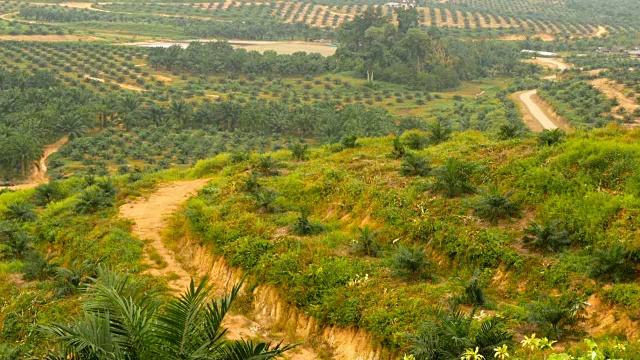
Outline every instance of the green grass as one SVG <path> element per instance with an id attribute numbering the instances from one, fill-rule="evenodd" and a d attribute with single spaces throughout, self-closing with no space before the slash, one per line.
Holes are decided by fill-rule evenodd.
<path id="1" fill-rule="evenodd" d="M 429 307 L 447 305 L 446 298 L 461 296 L 463 282 L 455 278 L 467 279 L 479 268 L 489 300 L 488 308 L 504 315 L 511 329 L 517 333 L 532 331 L 526 321 L 527 304 L 537 300 L 540 294 L 575 291 L 586 296 L 595 293 L 602 297 L 606 294 L 589 279 L 588 269 L 581 265 L 593 247 L 607 247 L 619 240 L 633 237 L 635 222 L 625 222 L 625 213 L 636 213 L 640 200 L 631 189 L 637 186 L 634 176 L 610 170 L 620 166 L 588 159 L 589 165 L 576 166 L 593 153 L 596 158 L 626 150 L 640 157 L 637 146 L 632 143 L 639 133 L 609 128 L 593 133 L 571 136 L 567 144 L 551 148 L 539 147 L 534 139 L 499 142 L 480 132 L 456 133 L 451 141 L 421 151 L 436 167 L 452 156 L 477 165 L 473 181 L 478 189 L 497 183 L 502 194 L 514 190 L 512 199 L 522 206 L 527 219 L 558 219 L 568 227 L 573 240 L 570 256 L 537 254 L 532 248 L 523 254 L 517 245 L 529 220 L 503 220 L 494 225 L 469 215 L 476 195 L 448 199 L 428 190 L 433 178 L 407 179 L 398 175 L 399 161 L 389 158 L 392 138 L 362 139 L 359 147 L 335 153 L 326 147 L 311 151 L 309 162 L 291 162 L 286 150 L 272 154 L 287 169 L 282 176 L 260 178 L 261 186 L 278 191 L 276 213 L 266 213 L 257 208 L 251 195 L 243 192 L 240 187 L 255 160 L 231 165 L 223 157 L 198 163 L 199 174 L 215 174 L 208 191 L 191 200 L 185 212 L 177 217 L 174 232 L 168 237 L 178 250 L 184 238 L 198 238 L 214 253 L 225 257 L 230 264 L 244 267 L 257 283 L 266 282 L 277 286 L 286 299 L 328 324 L 361 327 L 373 334 L 377 341 L 393 349 L 406 349 L 406 340 L 398 335 L 414 331 L 421 324 L 414 319 L 429 319 Z M 439 264 L 434 273 L 436 281 L 405 283 L 390 273 L 387 259 L 399 245 L 423 247 L 431 259 Z M 318 235 L 303 237 L 287 235 L 274 242 L 274 234 L 293 223 L 301 204 L 311 205 L 310 220 L 326 224 L 327 231 Z M 383 250 L 381 258 L 360 257 L 352 252 L 352 242 L 357 236 L 357 229 L 365 224 L 384 231 L 376 238 Z M 355 281 L 366 274 L 370 280 L 365 282 Z M 602 182 L 608 175 L 617 181 Z M 549 270 L 547 261 L 557 264 Z M 628 306 L 618 301 L 621 310 Z M 639 244 L 627 243 L 633 249 Z M 585 146 L 594 150 L 585 153 Z"/>

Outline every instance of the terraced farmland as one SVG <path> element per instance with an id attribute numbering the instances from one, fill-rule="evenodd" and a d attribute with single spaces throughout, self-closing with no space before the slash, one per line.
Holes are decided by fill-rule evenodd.
<path id="1" fill-rule="evenodd" d="M 228 0 L 220 3 L 205 3 L 189 4 L 185 3 L 171 4 L 160 3 L 152 4 L 108 4 L 95 6 L 102 10 L 117 12 L 141 13 L 161 15 L 202 17 L 209 19 L 224 20 L 242 18 L 257 18 L 271 15 L 286 23 L 301 23 L 316 27 L 334 28 L 362 13 L 370 6 L 379 7 L 382 14 L 396 18 L 393 9 L 380 5 L 325 5 L 302 2 L 241 2 Z M 511 29 L 516 32 L 562 34 L 592 35 L 598 32 L 598 25 L 587 22 L 563 22 L 559 20 L 551 21 L 541 18 L 523 17 L 523 13 L 507 15 L 492 11 L 473 11 L 462 5 L 438 5 L 417 8 L 420 25 L 469 29 Z M 611 26 L 609 31 L 616 31 L 616 27 Z"/>

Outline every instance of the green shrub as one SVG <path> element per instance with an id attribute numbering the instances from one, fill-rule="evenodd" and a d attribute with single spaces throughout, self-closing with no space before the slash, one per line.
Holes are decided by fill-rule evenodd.
<path id="1" fill-rule="evenodd" d="M 315 235 L 323 231 L 325 229 L 321 224 L 315 223 L 309 220 L 310 211 L 308 207 L 303 207 L 300 211 L 300 215 L 296 220 L 293 226 L 293 231 L 295 235 L 304 236 Z"/>
<path id="2" fill-rule="evenodd" d="M 271 176 L 278 175 L 279 171 L 280 163 L 276 160 L 270 155 L 258 157 L 258 161 L 255 167 L 258 172 L 266 176 Z"/>
<path id="3" fill-rule="evenodd" d="M 553 220 L 540 224 L 533 221 L 525 231 L 525 236 L 523 237 L 523 241 L 532 245 L 537 248 L 553 252 L 558 251 L 570 245 L 571 243 L 568 232 L 567 231 L 558 220 Z"/>
<path id="4" fill-rule="evenodd" d="M 342 143 L 343 148 L 355 148 L 358 146 L 357 142 L 358 138 L 356 135 L 352 135 L 347 137 L 346 137 L 343 139 L 341 145 Z"/>
<path id="5" fill-rule="evenodd" d="M 590 275 L 595 278 L 616 282 L 622 282 L 633 279 L 636 273 L 636 265 L 630 258 L 629 253 L 622 243 L 616 243 L 612 248 L 596 249 L 595 255 L 592 261 L 591 266 Z"/>
<path id="6" fill-rule="evenodd" d="M 425 251 L 421 248 L 415 248 L 401 247 L 391 256 L 391 267 L 396 275 L 408 280 L 429 279 L 433 277 L 432 271 L 435 263 L 427 258 Z"/>
<path id="7" fill-rule="evenodd" d="M 84 190 L 78 197 L 78 201 L 76 205 L 76 209 L 78 213 L 85 214 L 93 213 L 97 211 L 106 209 L 115 205 L 115 197 L 111 193 L 104 191 L 99 185 L 91 185 Z"/>
<path id="8" fill-rule="evenodd" d="M 577 325 L 584 319 L 587 305 L 581 297 L 573 292 L 568 292 L 556 297 L 546 296 L 542 296 L 540 300 L 529 304 L 528 308 L 530 312 L 529 317 L 529 321 L 536 325 L 541 332 L 547 336 L 556 339 L 561 338 L 566 332 L 574 330 Z"/>
<path id="9" fill-rule="evenodd" d="M 391 153 L 391 157 L 397 159 L 399 159 L 405 156 L 407 152 L 405 147 L 402 143 L 399 137 L 396 136 L 393 141 L 393 148 Z"/>
<path id="10" fill-rule="evenodd" d="M 425 148 L 429 141 L 426 133 L 422 131 L 418 130 L 409 130 L 402 134 L 401 139 L 402 143 L 410 149 L 413 150 L 421 150 Z"/>
<path id="11" fill-rule="evenodd" d="M 45 206 L 50 203 L 56 201 L 63 199 L 65 195 L 60 186 L 58 182 L 50 182 L 52 183 L 42 185 L 36 188 L 34 196 L 34 201 L 37 205 L 41 206 Z"/>
<path id="12" fill-rule="evenodd" d="M 245 237 L 234 242 L 234 246 L 230 249 L 230 265 L 243 268 L 244 269 L 250 269 L 258 265 L 261 257 L 269 255 L 273 245 L 270 241 L 260 238 Z"/>
<path id="13" fill-rule="evenodd" d="M 294 160 L 301 161 L 307 160 L 307 156 L 308 144 L 306 144 L 299 142 L 294 143 L 289 145 L 289 149 L 292 153 L 292 156 Z"/>
<path id="14" fill-rule="evenodd" d="M 546 130 L 546 129 L 538 135 L 538 141 L 540 145 L 550 146 L 558 144 L 564 142 L 566 133 L 560 129 Z"/>
<path id="15" fill-rule="evenodd" d="M 380 254 L 381 250 L 381 245 L 376 241 L 376 237 L 382 232 L 373 230 L 367 225 L 363 228 L 358 228 L 359 235 L 357 239 L 354 240 L 353 246 L 355 253 L 364 256 L 376 257 Z"/>
<path id="16" fill-rule="evenodd" d="M 257 207 L 268 213 L 273 213 L 278 212 L 279 208 L 276 204 L 276 200 L 278 199 L 279 195 L 275 190 L 271 189 L 260 189 L 253 194 Z"/>
<path id="17" fill-rule="evenodd" d="M 606 289 L 602 298 L 613 303 L 622 305 L 626 307 L 632 311 L 640 311 L 640 285 L 633 283 L 628 284 L 613 284 L 610 288 Z"/>
<path id="18" fill-rule="evenodd" d="M 474 167 L 473 165 L 454 158 L 448 158 L 444 164 L 434 169 L 432 174 L 435 178 L 435 181 L 432 185 L 432 189 L 442 193 L 450 198 L 456 197 L 464 194 L 476 192 L 471 178 L 474 171 Z"/>
<path id="19" fill-rule="evenodd" d="M 521 209 L 519 204 L 516 203 L 510 199 L 513 192 L 510 192 L 504 195 L 498 193 L 497 187 L 493 186 L 488 191 L 482 192 L 481 198 L 477 200 L 473 206 L 474 215 L 489 221 L 493 224 L 495 224 L 501 219 L 509 219 L 515 217 L 519 217 Z"/>
<path id="20" fill-rule="evenodd" d="M 464 292 L 462 299 L 462 303 L 477 307 L 486 305 L 487 301 L 483 288 L 481 286 L 481 279 L 477 270 L 476 273 L 469 279 L 465 285 Z"/>
<path id="21" fill-rule="evenodd" d="M 408 152 L 402 160 L 399 172 L 401 176 L 428 176 L 431 170 L 430 163 L 428 159 L 424 156 L 412 152 Z"/>

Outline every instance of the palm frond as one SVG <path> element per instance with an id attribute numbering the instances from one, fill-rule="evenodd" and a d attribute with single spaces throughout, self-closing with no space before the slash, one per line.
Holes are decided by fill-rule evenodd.
<path id="1" fill-rule="evenodd" d="M 60 354 L 51 355 L 53 358 L 62 356 L 66 359 L 89 358 L 102 360 L 103 359 L 118 359 L 122 358 L 123 354 L 111 331 L 109 314 L 101 316 L 93 314 L 87 314 L 84 319 L 79 320 L 71 326 L 66 326 L 59 324 L 39 328 L 43 332 L 55 336 L 60 343 Z"/>
<path id="2" fill-rule="evenodd" d="M 264 360 L 276 358 L 285 352 L 292 349 L 297 346 L 297 344 L 284 346 L 278 344 L 272 348 L 270 343 L 255 343 L 251 341 L 240 340 L 227 343 L 221 350 L 219 360 Z"/>
<path id="3" fill-rule="evenodd" d="M 189 288 L 186 293 L 177 298 L 171 299 L 167 304 L 162 314 L 158 316 L 157 337 L 165 343 L 164 351 L 167 358 L 172 359 L 183 359 L 191 356 L 195 354 L 200 354 L 205 355 L 211 344 L 202 334 L 201 327 L 205 320 L 205 316 L 206 302 L 213 288 L 207 284 L 207 278 L 203 278 L 197 287 L 192 279 Z"/>

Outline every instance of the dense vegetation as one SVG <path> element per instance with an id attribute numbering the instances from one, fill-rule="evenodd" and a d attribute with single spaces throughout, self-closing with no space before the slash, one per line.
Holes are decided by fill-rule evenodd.
<path id="1" fill-rule="evenodd" d="M 0 178 L 24 177 L 30 173 L 33 161 L 40 159 L 43 145 L 63 135 L 81 135 L 86 132 L 93 121 L 92 115 L 96 103 L 94 98 L 90 95 L 77 90 L 60 87 L 59 82 L 52 73 L 45 71 L 38 71 L 32 75 L 26 72 L 18 71 L 7 71 L 0 69 Z"/>

